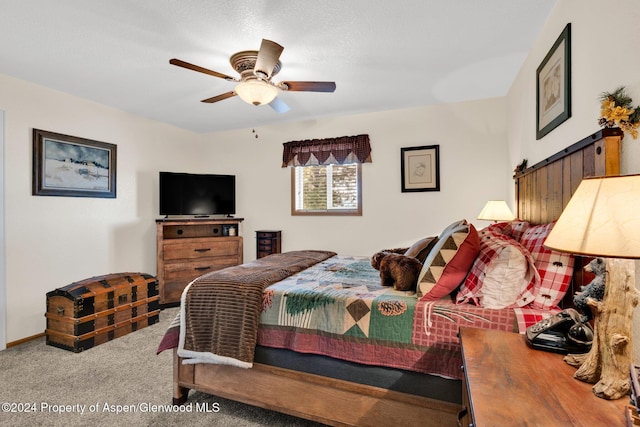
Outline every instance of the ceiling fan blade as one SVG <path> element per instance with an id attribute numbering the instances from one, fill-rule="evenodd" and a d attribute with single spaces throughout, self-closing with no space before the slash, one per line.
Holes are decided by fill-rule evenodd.
<path id="1" fill-rule="evenodd" d="M 185 68 L 202 73 L 232 81 L 235 80 L 233 77 L 205 68 L 174 58 L 169 61 L 170 64 Z"/>
<path id="2" fill-rule="evenodd" d="M 207 103 L 214 103 L 220 101 L 236 96 L 236 92 L 232 91 L 203 100 L 200 102 Z"/>
<path id="3" fill-rule="evenodd" d="M 335 82 L 315 82 L 293 81 L 283 81 L 285 82 L 280 82 L 279 86 L 283 87 L 284 90 L 293 91 L 300 91 L 323 92 L 334 92 L 336 88 Z"/>
<path id="4" fill-rule="evenodd" d="M 257 57 L 254 69 L 254 74 L 267 79 L 271 77 L 272 73 L 278 62 L 280 56 L 284 48 L 279 44 L 263 38 Z"/>
<path id="5" fill-rule="evenodd" d="M 280 97 L 276 97 L 269 105 L 278 113 L 283 113 L 287 112 L 291 109 L 290 108 Z"/>

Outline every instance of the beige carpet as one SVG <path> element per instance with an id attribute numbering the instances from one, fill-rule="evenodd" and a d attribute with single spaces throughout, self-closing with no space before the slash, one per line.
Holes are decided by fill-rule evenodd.
<path id="1" fill-rule="evenodd" d="M 171 412 L 172 393 L 171 352 L 155 355 L 156 348 L 166 328 L 177 312 L 177 307 L 161 311 L 159 323 L 80 353 L 74 353 L 46 345 L 44 337 L 0 352 L 0 426 L 90 426 L 259 426 L 266 425 L 289 426 L 318 426 L 318 424 L 255 407 L 192 391 L 188 403 L 180 413 Z"/>

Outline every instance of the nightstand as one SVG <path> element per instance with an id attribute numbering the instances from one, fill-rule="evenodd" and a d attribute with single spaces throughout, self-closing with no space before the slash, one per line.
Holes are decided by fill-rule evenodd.
<path id="1" fill-rule="evenodd" d="M 463 382 L 463 404 L 467 410 L 467 415 L 460 425 L 485 426 L 528 425 L 537 426 L 626 426 L 625 410 L 630 398 L 623 398 L 611 401 L 596 397 L 592 392 L 592 385 L 572 378 L 576 368 L 564 363 L 563 355 L 532 349 L 527 346 L 524 335 L 515 333 L 462 327 L 460 331 L 465 378 Z"/>
<path id="2" fill-rule="evenodd" d="M 261 258 L 265 256 L 281 252 L 281 230 L 260 230 L 256 231 L 257 247 L 257 258 Z"/>

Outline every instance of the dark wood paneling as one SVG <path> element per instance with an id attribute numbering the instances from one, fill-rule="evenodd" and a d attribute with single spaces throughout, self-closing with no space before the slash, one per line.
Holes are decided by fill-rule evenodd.
<path id="1" fill-rule="evenodd" d="M 564 205 L 563 194 L 563 175 L 564 167 L 561 162 L 555 162 L 548 168 L 549 176 L 548 180 L 549 184 L 549 196 L 548 217 L 557 218 L 560 214 Z"/>
<path id="2" fill-rule="evenodd" d="M 556 220 L 584 177 L 608 175 L 619 172 L 620 141 L 623 133 L 618 129 L 603 129 L 560 152 L 526 169 L 515 176 L 518 217 L 533 224 L 540 224 Z"/>

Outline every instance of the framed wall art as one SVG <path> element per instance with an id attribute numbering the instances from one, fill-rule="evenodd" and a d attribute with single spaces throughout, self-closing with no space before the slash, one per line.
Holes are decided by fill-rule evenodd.
<path id="1" fill-rule="evenodd" d="M 439 166 L 439 145 L 432 145 L 428 146 L 410 147 L 401 148 L 401 154 L 402 192 L 440 191 Z"/>
<path id="2" fill-rule="evenodd" d="M 58 196 L 112 198 L 116 198 L 116 159 L 117 149 L 116 145 L 42 130 L 33 129 L 33 151 L 32 194 L 40 196 Z"/>
<path id="3" fill-rule="evenodd" d="M 536 139 L 540 139 L 550 132 L 571 116 L 571 24 L 568 23 L 537 69 L 536 90 Z"/>

